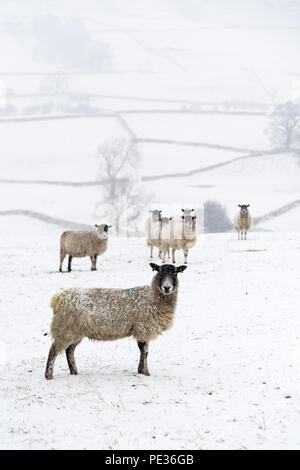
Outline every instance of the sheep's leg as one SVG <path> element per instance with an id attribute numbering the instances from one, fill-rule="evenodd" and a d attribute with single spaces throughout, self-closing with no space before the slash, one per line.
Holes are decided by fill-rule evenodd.
<path id="1" fill-rule="evenodd" d="M 152 260 L 153 256 L 153 245 L 151 245 L 150 248 L 150 257 Z"/>
<path id="2" fill-rule="evenodd" d="M 240 240 L 241 233 L 239 229 L 238 232 L 238 240 Z"/>
<path id="3" fill-rule="evenodd" d="M 244 240 L 248 239 L 247 238 L 247 231 L 245 231 L 244 234 Z"/>
<path id="4" fill-rule="evenodd" d="M 78 341 L 77 343 L 71 344 L 66 350 L 66 354 L 67 360 L 71 375 L 76 375 L 78 374 L 74 356 L 74 352 L 76 347 L 79 343 Z"/>
<path id="5" fill-rule="evenodd" d="M 163 251 L 163 255 L 162 262 L 165 263 L 166 261 L 166 253 L 169 259 L 170 257 L 170 251 L 168 246 L 164 248 Z"/>
<path id="6" fill-rule="evenodd" d="M 49 380 L 53 379 L 53 369 L 56 358 L 58 354 L 58 352 L 55 344 L 54 342 L 51 346 L 48 357 L 45 373 L 45 377 L 48 381 Z"/>
<path id="7" fill-rule="evenodd" d="M 68 272 L 71 272 L 71 265 L 73 256 L 71 255 L 69 255 L 68 262 Z"/>
<path id="8" fill-rule="evenodd" d="M 173 247 L 172 249 L 172 261 L 175 265 L 175 251 L 176 251 Z"/>
<path id="9" fill-rule="evenodd" d="M 60 261 L 59 272 L 62 272 L 62 266 L 64 259 L 66 255 L 66 253 L 62 251 L 60 253 Z"/>
<path id="10" fill-rule="evenodd" d="M 95 271 L 97 269 L 96 264 L 97 266 L 97 255 L 95 255 L 94 260 L 94 265 Z"/>
<path id="11" fill-rule="evenodd" d="M 96 263 L 97 257 L 98 256 L 94 255 L 90 257 L 91 261 L 91 271 L 95 271 L 96 269 Z"/>
<path id="12" fill-rule="evenodd" d="M 183 252 L 184 250 L 184 264 L 188 264 L 187 263 L 188 249 L 184 249 Z"/>
<path id="13" fill-rule="evenodd" d="M 144 374 L 144 375 L 148 376 L 150 375 L 148 369 L 147 361 L 148 351 L 148 343 L 146 342 L 139 342 L 138 340 L 138 346 L 140 350 L 140 359 L 138 367 L 138 373 Z"/>

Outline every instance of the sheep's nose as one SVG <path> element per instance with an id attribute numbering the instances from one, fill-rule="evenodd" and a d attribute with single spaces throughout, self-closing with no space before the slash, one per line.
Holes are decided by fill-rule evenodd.
<path id="1" fill-rule="evenodd" d="M 170 286 L 165 286 L 164 288 L 164 292 L 167 293 L 169 293 L 171 288 Z"/>

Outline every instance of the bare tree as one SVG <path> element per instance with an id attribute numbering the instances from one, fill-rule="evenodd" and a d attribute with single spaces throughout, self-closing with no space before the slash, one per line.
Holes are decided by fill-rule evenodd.
<path id="1" fill-rule="evenodd" d="M 41 83 L 40 87 L 42 92 L 48 94 L 53 95 L 55 102 L 55 111 L 60 113 L 61 109 L 61 96 L 69 91 L 70 83 L 68 78 L 65 74 L 61 73 L 53 74 L 43 76 Z"/>
<path id="2" fill-rule="evenodd" d="M 277 105 L 271 115 L 271 121 L 268 130 L 271 140 L 275 147 L 285 151 L 293 150 L 299 146 L 300 138 L 300 105 L 290 101 L 285 103 Z"/>
<path id="3" fill-rule="evenodd" d="M 99 161 L 99 176 L 103 182 L 103 197 L 97 211 L 104 216 L 109 216 L 114 226 L 117 236 L 121 233 L 121 224 L 128 235 L 128 226 L 138 219 L 148 201 L 149 197 L 144 190 L 139 175 L 140 156 L 136 144 L 132 141 L 125 139 L 115 139 L 101 145 L 98 149 L 97 154 Z"/>
<path id="4" fill-rule="evenodd" d="M 211 233 L 226 232 L 232 229 L 233 225 L 228 216 L 224 207 L 217 201 L 206 201 L 204 204 L 204 231 L 207 233 Z"/>

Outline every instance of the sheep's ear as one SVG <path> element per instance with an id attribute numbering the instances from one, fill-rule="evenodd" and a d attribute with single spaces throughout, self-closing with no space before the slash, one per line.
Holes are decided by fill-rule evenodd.
<path id="1" fill-rule="evenodd" d="M 181 217 L 183 220 L 185 218 L 183 214 Z"/>
<path id="2" fill-rule="evenodd" d="M 96 225 L 95 223 L 95 227 L 98 227 L 97 223 Z"/>
<path id="3" fill-rule="evenodd" d="M 182 265 L 176 268 L 178 274 L 179 273 L 183 273 L 187 267 L 186 265 Z"/>
<path id="4" fill-rule="evenodd" d="M 238 206 L 239 207 L 241 208 L 242 207 L 239 203 Z"/>
<path id="5" fill-rule="evenodd" d="M 172 218 L 172 217 L 170 217 L 169 219 L 171 222 Z"/>
<path id="6" fill-rule="evenodd" d="M 245 207 L 249 207 L 251 205 L 249 204 Z"/>
<path id="7" fill-rule="evenodd" d="M 196 218 L 196 216 L 192 216 L 192 220 L 195 220 Z"/>
<path id="8" fill-rule="evenodd" d="M 150 263 L 150 265 L 153 271 L 159 271 L 160 267 L 158 265 L 154 263 Z"/>
<path id="9" fill-rule="evenodd" d="M 186 210 L 182 209 L 180 210 L 183 212 Z"/>
<path id="10" fill-rule="evenodd" d="M 108 228 L 112 228 L 112 225 L 108 225 Z"/>

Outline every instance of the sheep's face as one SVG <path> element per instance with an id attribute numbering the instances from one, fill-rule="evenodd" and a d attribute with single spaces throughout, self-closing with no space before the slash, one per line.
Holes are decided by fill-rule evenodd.
<path id="1" fill-rule="evenodd" d="M 248 207 L 251 205 L 247 204 L 249 205 L 238 205 L 239 208 L 240 206 L 240 211 L 242 215 L 244 215 L 248 214 Z"/>
<path id="2" fill-rule="evenodd" d="M 171 218 L 166 217 L 162 217 L 161 220 L 162 226 L 168 225 L 171 219 Z"/>
<path id="3" fill-rule="evenodd" d="M 196 216 L 187 215 L 183 215 L 185 216 L 182 216 L 183 222 L 183 229 L 185 238 L 189 239 L 194 237 L 194 233 L 196 226 Z"/>
<path id="4" fill-rule="evenodd" d="M 100 239 L 103 240 L 104 240 L 108 238 L 108 229 L 112 227 L 111 225 L 102 224 L 100 225 L 95 224 L 96 230 L 97 228 L 97 233 Z"/>
<path id="5" fill-rule="evenodd" d="M 196 216 L 187 215 L 183 215 L 182 218 L 184 222 L 184 224 L 187 228 L 190 227 L 192 228 L 195 220 L 196 220 Z"/>
<path id="6" fill-rule="evenodd" d="M 153 222 L 160 221 L 161 219 L 161 212 L 163 211 L 159 210 L 154 210 L 150 211 L 152 215 L 152 220 Z"/>
<path id="7" fill-rule="evenodd" d="M 156 279 L 156 283 L 158 288 L 161 293 L 165 295 L 169 295 L 176 289 L 177 283 L 177 275 L 180 271 L 181 273 L 188 267 L 184 265 L 177 267 L 173 265 L 169 264 L 164 264 L 160 266 L 154 263 L 150 263 L 151 268 L 155 271 L 157 271 Z"/>

